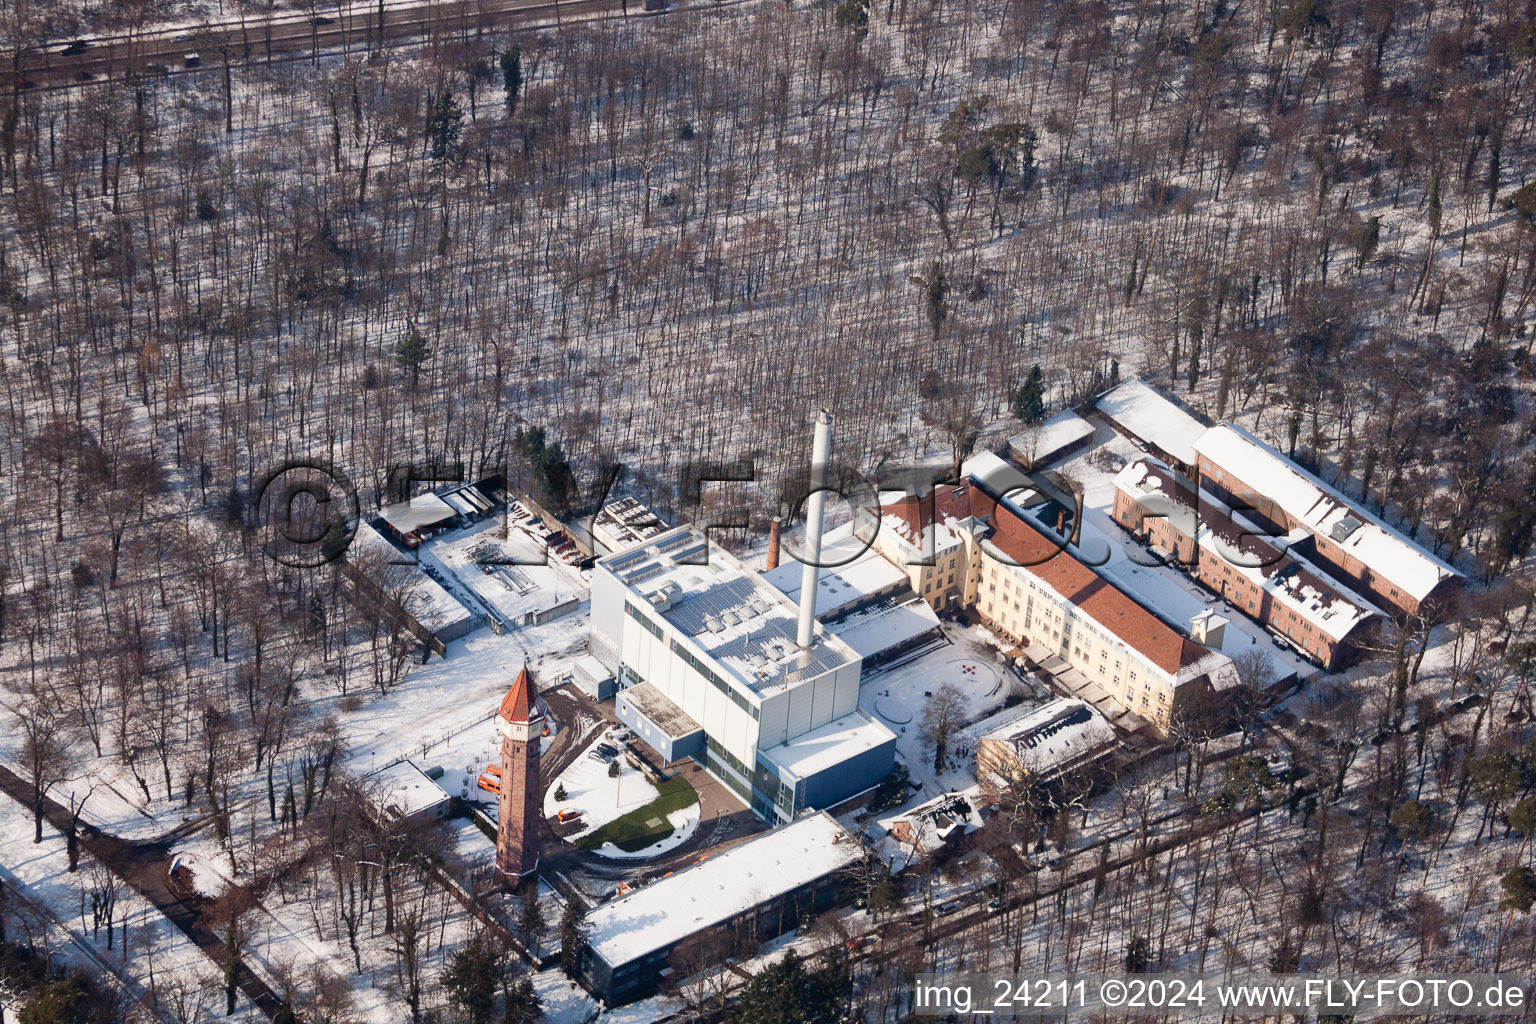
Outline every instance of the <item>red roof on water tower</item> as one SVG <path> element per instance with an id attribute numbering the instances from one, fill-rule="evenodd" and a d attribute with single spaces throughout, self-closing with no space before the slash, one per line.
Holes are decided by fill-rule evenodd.
<path id="1" fill-rule="evenodd" d="M 497 716 L 510 722 L 527 723 L 543 717 L 543 713 L 537 702 L 536 693 L 526 663 L 503 699 Z"/>

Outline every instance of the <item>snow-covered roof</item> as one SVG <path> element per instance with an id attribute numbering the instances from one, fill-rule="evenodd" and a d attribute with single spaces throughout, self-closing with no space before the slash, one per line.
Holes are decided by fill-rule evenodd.
<path id="1" fill-rule="evenodd" d="M 615 674 L 595 656 L 589 653 L 583 655 L 576 660 L 573 666 L 574 671 L 583 676 L 589 681 L 595 683 L 613 679 Z"/>
<path id="2" fill-rule="evenodd" d="M 903 843 L 916 845 L 919 852 L 927 853 L 940 848 L 957 832 L 971 832 L 985 825 L 974 788 L 963 792 L 950 792 L 888 817 L 878 820 L 878 824 Z"/>
<path id="3" fill-rule="evenodd" d="M 1045 464 L 1053 460 L 1065 450 L 1091 437 L 1095 431 L 1093 425 L 1073 411 L 1068 410 L 1037 425 L 1031 426 L 1009 439 L 1008 443 L 1013 452 L 1035 465 Z"/>
<path id="4" fill-rule="evenodd" d="M 1138 379 L 1133 378 L 1125 381 L 1100 397 L 1096 403 L 1098 411 L 1132 434 L 1170 456 L 1188 465 L 1195 463 L 1195 442 L 1207 429 L 1206 425 L 1170 399 Z"/>
<path id="5" fill-rule="evenodd" d="M 413 498 L 408 501 L 387 506 L 383 511 L 383 518 L 391 527 L 402 534 L 407 534 L 453 517 L 460 514 L 442 498 L 435 494 L 425 494 Z"/>
<path id="6" fill-rule="evenodd" d="M 1202 491 L 1197 542 L 1203 550 L 1222 560 L 1284 607 L 1337 643 L 1363 622 L 1382 613 L 1373 604 L 1340 583 L 1296 553 L 1295 542 L 1306 535 L 1300 529 L 1287 538 L 1266 539 L 1260 529 L 1210 495 Z"/>
<path id="7" fill-rule="evenodd" d="M 614 968 L 671 946 L 693 934 L 729 920 L 769 900 L 852 865 L 861 859 L 864 852 L 856 839 L 822 811 L 806 817 L 645 886 L 628 895 L 591 911 L 586 920 L 591 951 Z"/>
<path id="8" fill-rule="evenodd" d="M 805 779 L 816 775 L 880 745 L 895 742 L 896 736 L 890 729 L 863 711 L 856 711 L 776 746 L 760 751 L 762 757 L 796 779 Z"/>
<path id="9" fill-rule="evenodd" d="M 975 725 L 967 732 L 979 741 L 987 740 L 1002 744 L 1011 750 L 1020 767 L 1038 777 L 1048 777 L 1066 770 L 1108 749 L 1115 741 L 1114 729 L 1100 712 L 1087 702 L 1073 698 L 1059 698 L 1036 708 L 1020 707 L 1003 712 Z"/>
<path id="10" fill-rule="evenodd" d="M 364 777 L 365 790 L 380 808 L 400 818 L 407 818 L 450 800 L 450 796 L 409 759 L 394 762 Z"/>
<path id="11" fill-rule="evenodd" d="M 1125 492 L 1150 512 L 1166 518 L 1171 526 L 1192 538 L 1196 532 L 1195 499 L 1192 487 L 1169 467 L 1157 459 L 1146 457 L 1127 464 L 1114 478 L 1116 488 Z"/>
<path id="12" fill-rule="evenodd" d="M 1195 445 L 1199 455 L 1239 479 L 1283 510 L 1290 517 L 1368 566 L 1372 571 L 1419 601 L 1425 598 L 1445 579 L 1461 575 L 1455 569 L 1406 538 L 1243 428 L 1224 422 L 1206 432 Z"/>
<path id="13" fill-rule="evenodd" d="M 756 573 L 745 570 L 727 553 L 708 543 L 703 534 L 691 527 L 681 527 L 654 538 L 644 546 L 607 556 L 596 563 L 637 596 L 631 602 L 668 622 L 752 692 L 763 695 L 800 684 L 858 659 L 855 650 L 822 627 L 816 631 L 809 649 L 798 648 L 798 607 Z"/>
<path id="14" fill-rule="evenodd" d="M 418 566 L 400 565 L 401 570 L 412 573 L 413 581 L 406 596 L 407 609 L 425 629 L 436 632 L 458 624 L 472 617 L 470 611 L 438 582 L 419 570 Z M 369 524 L 361 523 L 352 545 L 360 551 L 381 551 L 390 559 L 405 563 L 407 556 L 400 555 L 395 547 L 391 544 Z"/>
<path id="15" fill-rule="evenodd" d="M 825 566 L 818 571 L 816 607 L 817 616 L 822 619 L 872 595 L 904 587 L 908 582 L 907 574 L 881 556 L 863 540 L 855 536 L 851 520 L 828 532 L 824 538 L 820 560 Z M 785 559 L 778 567 L 763 574 L 764 579 L 791 601 L 799 602 L 804 564 L 785 551 Z"/>
<path id="16" fill-rule="evenodd" d="M 633 497 L 625 496 L 605 504 L 593 521 L 593 535 L 608 548 L 615 551 L 624 550 L 667 531 L 670 527 L 648 508 Z"/>
<path id="17" fill-rule="evenodd" d="M 938 628 L 939 621 L 933 609 L 921 598 L 914 597 L 904 601 L 884 599 L 869 607 L 850 613 L 827 625 L 828 629 L 849 645 L 862 657 L 867 659 Z"/>
<path id="18" fill-rule="evenodd" d="M 1270 595 L 1271 599 L 1308 622 L 1337 643 L 1362 622 L 1380 613 L 1373 605 L 1297 554 L 1283 539 L 1268 540 L 1260 529 L 1203 490 L 1198 499 L 1186 481 L 1156 459 L 1144 458 L 1127 465 L 1115 478 L 1115 486 L 1135 498 L 1143 507 L 1164 517 L 1172 527 L 1195 539 L 1203 551 L 1224 562 Z M 1200 501 L 1198 514 L 1192 502 Z"/>

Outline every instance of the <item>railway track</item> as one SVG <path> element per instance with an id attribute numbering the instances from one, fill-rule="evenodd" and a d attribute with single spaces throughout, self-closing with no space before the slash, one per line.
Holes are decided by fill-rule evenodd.
<path id="1" fill-rule="evenodd" d="M 418 41 L 434 33 L 469 40 L 506 25 L 530 22 L 563 23 L 567 18 L 585 20 L 595 17 L 654 16 L 644 12 L 644 0 L 486 0 L 473 11 L 433 0 L 386 10 L 381 38 L 376 7 L 360 5 L 313 25 L 309 19 L 243 19 L 185 29 L 91 37 L 83 50 L 59 41 L 11 55 L 14 92 L 67 90 L 108 82 L 149 82 L 187 75 L 222 74 L 226 60 L 232 70 L 255 63 L 271 64 L 316 59 L 325 55 L 374 52 Z"/>

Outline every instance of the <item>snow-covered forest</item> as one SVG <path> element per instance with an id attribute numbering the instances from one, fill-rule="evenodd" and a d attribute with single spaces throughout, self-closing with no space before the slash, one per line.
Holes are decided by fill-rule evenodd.
<path id="1" fill-rule="evenodd" d="M 290 462 L 316 459 L 345 471 L 373 512 L 397 467 L 462 465 L 466 480 L 504 471 L 569 511 L 610 480 L 673 519 L 721 516 L 734 507 L 760 532 L 804 458 L 810 410 L 834 410 L 839 460 L 873 478 L 882 465 L 928 462 L 941 470 L 1019 430 L 1019 389 L 1038 366 L 1051 413 L 1139 373 L 1213 419 L 1239 420 L 1468 572 L 1467 605 L 1443 628 L 1408 623 L 1383 639 L 1379 658 L 1290 703 L 1262 742 L 1313 768 L 1310 796 L 1269 785 L 1242 755 L 1205 764 L 1206 735 L 1054 827 L 1059 865 L 1036 874 L 997 844 L 995 886 L 1022 894 L 1105 864 L 979 935 L 899 931 L 854 968 L 869 1019 L 900 1019 L 905 978 L 926 965 L 1111 969 L 1135 949 L 1158 966 L 1488 969 L 1531 961 L 1536 743 L 1531 737 L 1532 387 L 1536 323 L 1536 4 L 1514 0 L 1238 0 L 750 0 L 513 27 L 455 2 L 421 40 L 266 62 L 232 28 L 197 69 L 30 90 L 12 74 L 0 102 L 0 650 L 5 758 L 19 788 L 69 804 L 99 784 L 143 836 L 204 820 L 204 856 L 229 876 L 206 895 L 222 942 L 257 944 L 252 901 L 303 907 L 278 915 L 295 935 L 289 1000 L 317 1020 L 413 1020 L 460 1013 L 440 977 L 472 925 L 434 883 L 436 839 L 373 834 L 348 805 L 347 759 L 385 730 L 368 716 L 404 693 L 437 700 L 444 672 L 423 682 L 411 637 L 349 603 L 341 576 L 268 559 L 252 511 L 263 480 Z M 160 19 L 220 21 L 246 5 L 226 0 L 226 12 L 133 4 L 0 6 L 0 46 L 16 68 L 25 49 Z M 1233 815 L 1227 827 L 1161 847 L 1153 819 L 1180 802 Z M 370 3 L 295 4 L 315 17 L 366 19 Z M 1086 842 L 1131 830 L 1113 858 Z M 699 487 L 699 478 L 748 473 L 757 482 Z M 1483 702 L 1450 716 L 1436 710 L 1474 691 Z M 491 676 L 475 679 L 475 700 L 496 700 Z"/>

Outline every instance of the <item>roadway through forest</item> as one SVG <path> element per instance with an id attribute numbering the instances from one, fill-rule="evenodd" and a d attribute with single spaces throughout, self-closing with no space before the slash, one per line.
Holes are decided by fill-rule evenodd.
<path id="1" fill-rule="evenodd" d="M 212 926 L 210 902 L 198 899 L 186 900 L 173 891 L 169 877 L 170 847 L 183 833 L 179 828 L 156 840 L 133 842 L 115 837 L 88 823 L 78 823 L 78 839 L 84 850 L 132 887 L 195 944 L 222 973 L 224 966 L 224 941 Z M 236 964 L 236 983 L 243 994 L 271 1019 L 282 1005 L 275 992 L 242 961 Z M 0 789 L 32 813 L 32 786 L 8 768 L 0 764 Z M 51 798 L 44 797 L 44 817 L 60 834 L 68 834 L 73 818 L 69 810 Z"/>

